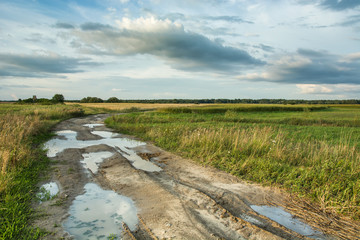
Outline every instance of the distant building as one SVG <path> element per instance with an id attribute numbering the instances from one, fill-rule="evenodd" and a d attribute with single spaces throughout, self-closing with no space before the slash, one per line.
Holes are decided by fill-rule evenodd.
<path id="1" fill-rule="evenodd" d="M 37 99 L 36 95 L 33 95 L 33 101 L 34 103 L 38 100 Z"/>

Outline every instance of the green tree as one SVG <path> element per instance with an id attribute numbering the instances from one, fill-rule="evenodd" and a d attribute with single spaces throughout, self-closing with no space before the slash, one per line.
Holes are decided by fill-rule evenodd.
<path id="1" fill-rule="evenodd" d="M 61 94 L 55 94 L 52 99 L 53 102 L 56 103 L 64 103 L 64 96 Z"/>
<path id="2" fill-rule="evenodd" d="M 112 103 L 118 103 L 121 101 L 116 97 L 111 97 L 105 102 Z"/>

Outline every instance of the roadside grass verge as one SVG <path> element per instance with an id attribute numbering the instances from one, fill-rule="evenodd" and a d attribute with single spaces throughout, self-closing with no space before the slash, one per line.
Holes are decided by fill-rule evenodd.
<path id="1" fill-rule="evenodd" d="M 34 212 L 31 207 L 31 202 L 36 198 L 36 194 L 38 190 L 37 185 L 41 175 L 45 173 L 48 168 L 50 163 L 44 151 L 39 148 L 41 144 L 51 137 L 50 131 L 53 126 L 60 121 L 68 118 L 84 116 L 84 109 L 77 106 L 55 105 L 29 105 L 1 104 L 0 107 L 0 239 L 38 239 L 46 233 L 39 229 L 30 227 L 29 223 L 33 217 Z"/>
<path id="2" fill-rule="evenodd" d="M 243 179 L 254 181 L 267 185 L 276 185 L 300 196 L 310 198 L 320 205 L 322 211 L 340 213 L 358 220 L 360 219 L 360 134 L 359 125 L 360 107 L 352 107 L 350 113 L 347 108 L 335 107 L 314 109 L 310 111 L 294 109 L 294 111 L 273 111 L 273 106 L 269 109 L 259 109 L 246 112 L 236 111 L 230 105 L 226 111 L 217 112 L 209 107 L 199 108 L 195 111 L 186 112 L 175 110 L 162 109 L 157 112 L 135 113 L 110 117 L 106 121 L 106 125 L 123 133 L 132 134 L 145 140 L 150 141 L 163 148 L 194 160 L 205 165 L 210 165 L 230 173 Z M 286 119 L 299 119 L 296 121 L 290 121 Z M 247 119 L 247 121 L 238 121 L 242 119 Z"/>

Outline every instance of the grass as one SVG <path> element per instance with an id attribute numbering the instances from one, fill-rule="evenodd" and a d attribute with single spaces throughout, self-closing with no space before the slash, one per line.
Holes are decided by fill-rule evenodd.
<path id="1" fill-rule="evenodd" d="M 49 168 L 50 162 L 46 156 L 44 151 L 39 148 L 42 143 L 51 137 L 50 131 L 53 125 L 62 120 L 69 118 L 82 116 L 87 112 L 99 112 L 99 110 L 76 106 L 56 105 L 49 105 L 45 106 L 39 105 L 0 104 L 0 239 L 37 239 L 46 234 L 41 229 L 29 227 L 29 223 L 33 217 L 34 212 L 31 207 L 31 202 L 36 199 L 36 193 L 38 192 L 37 183 L 39 182 L 41 174 L 45 173 Z"/>
<path id="2" fill-rule="evenodd" d="M 133 108 L 133 109 L 146 110 L 151 110 L 163 108 L 178 107 L 194 106 L 197 104 L 161 104 L 141 103 L 74 103 L 68 102 L 65 104 L 70 105 L 76 105 L 88 108 L 98 108 L 102 109 L 106 111 L 110 111 L 109 110 L 118 112 L 121 111 Z"/>
<path id="3" fill-rule="evenodd" d="M 267 185 L 276 185 L 300 196 L 309 198 L 318 203 L 324 212 L 335 212 L 350 216 L 354 219 L 360 220 L 360 121 L 360 106 L 322 106 L 318 107 L 273 105 L 262 106 L 256 105 L 237 105 L 218 105 L 214 106 L 160 109 L 156 112 L 134 113 L 124 115 L 114 116 L 106 120 L 107 125 L 124 133 L 135 135 L 145 140 L 153 141 L 157 145 L 165 149 L 195 160 L 201 164 L 213 166 L 230 173 L 243 179 L 254 181 Z"/>

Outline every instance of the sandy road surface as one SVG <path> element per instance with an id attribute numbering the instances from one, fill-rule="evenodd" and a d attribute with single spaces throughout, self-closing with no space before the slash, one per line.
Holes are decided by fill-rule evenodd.
<path id="1" fill-rule="evenodd" d="M 56 197 L 50 201 L 34 205 L 42 214 L 33 224 L 52 232 L 46 239 L 70 239 L 74 238 L 63 227 L 64 222 L 69 218 L 69 208 L 78 195 L 83 194 L 85 184 L 91 182 L 97 184 L 106 190 L 112 190 L 133 200 L 137 209 L 138 222 L 136 230 L 123 232 L 122 238 L 127 239 L 290 239 L 306 239 L 310 236 L 301 235 L 254 211 L 251 206 L 257 206 L 273 204 L 283 204 L 287 199 L 280 192 L 273 189 L 243 182 L 228 174 L 213 168 L 200 166 L 186 159 L 181 158 L 156 147 L 149 144 L 139 146 L 134 149 L 142 158 L 153 162 L 163 169 L 158 172 L 150 172 L 137 169 L 125 158 L 126 154 L 105 144 L 92 145 L 81 148 L 70 148 L 60 152 L 52 158 L 54 162 L 50 171 L 50 179 L 59 185 L 60 191 Z M 77 141 L 88 141 L 101 139 L 101 137 L 92 133 L 93 130 L 104 131 L 112 131 L 104 126 L 99 125 L 92 128 L 84 126 L 84 124 L 101 123 L 108 115 L 98 115 L 84 118 L 71 119 L 58 124 L 55 131 L 70 130 L 77 132 Z M 113 153 L 111 157 L 104 160 L 96 174 L 88 174 L 80 162 L 85 153 L 97 152 L 106 151 Z M 333 239 L 322 235 L 321 239 Z"/>

